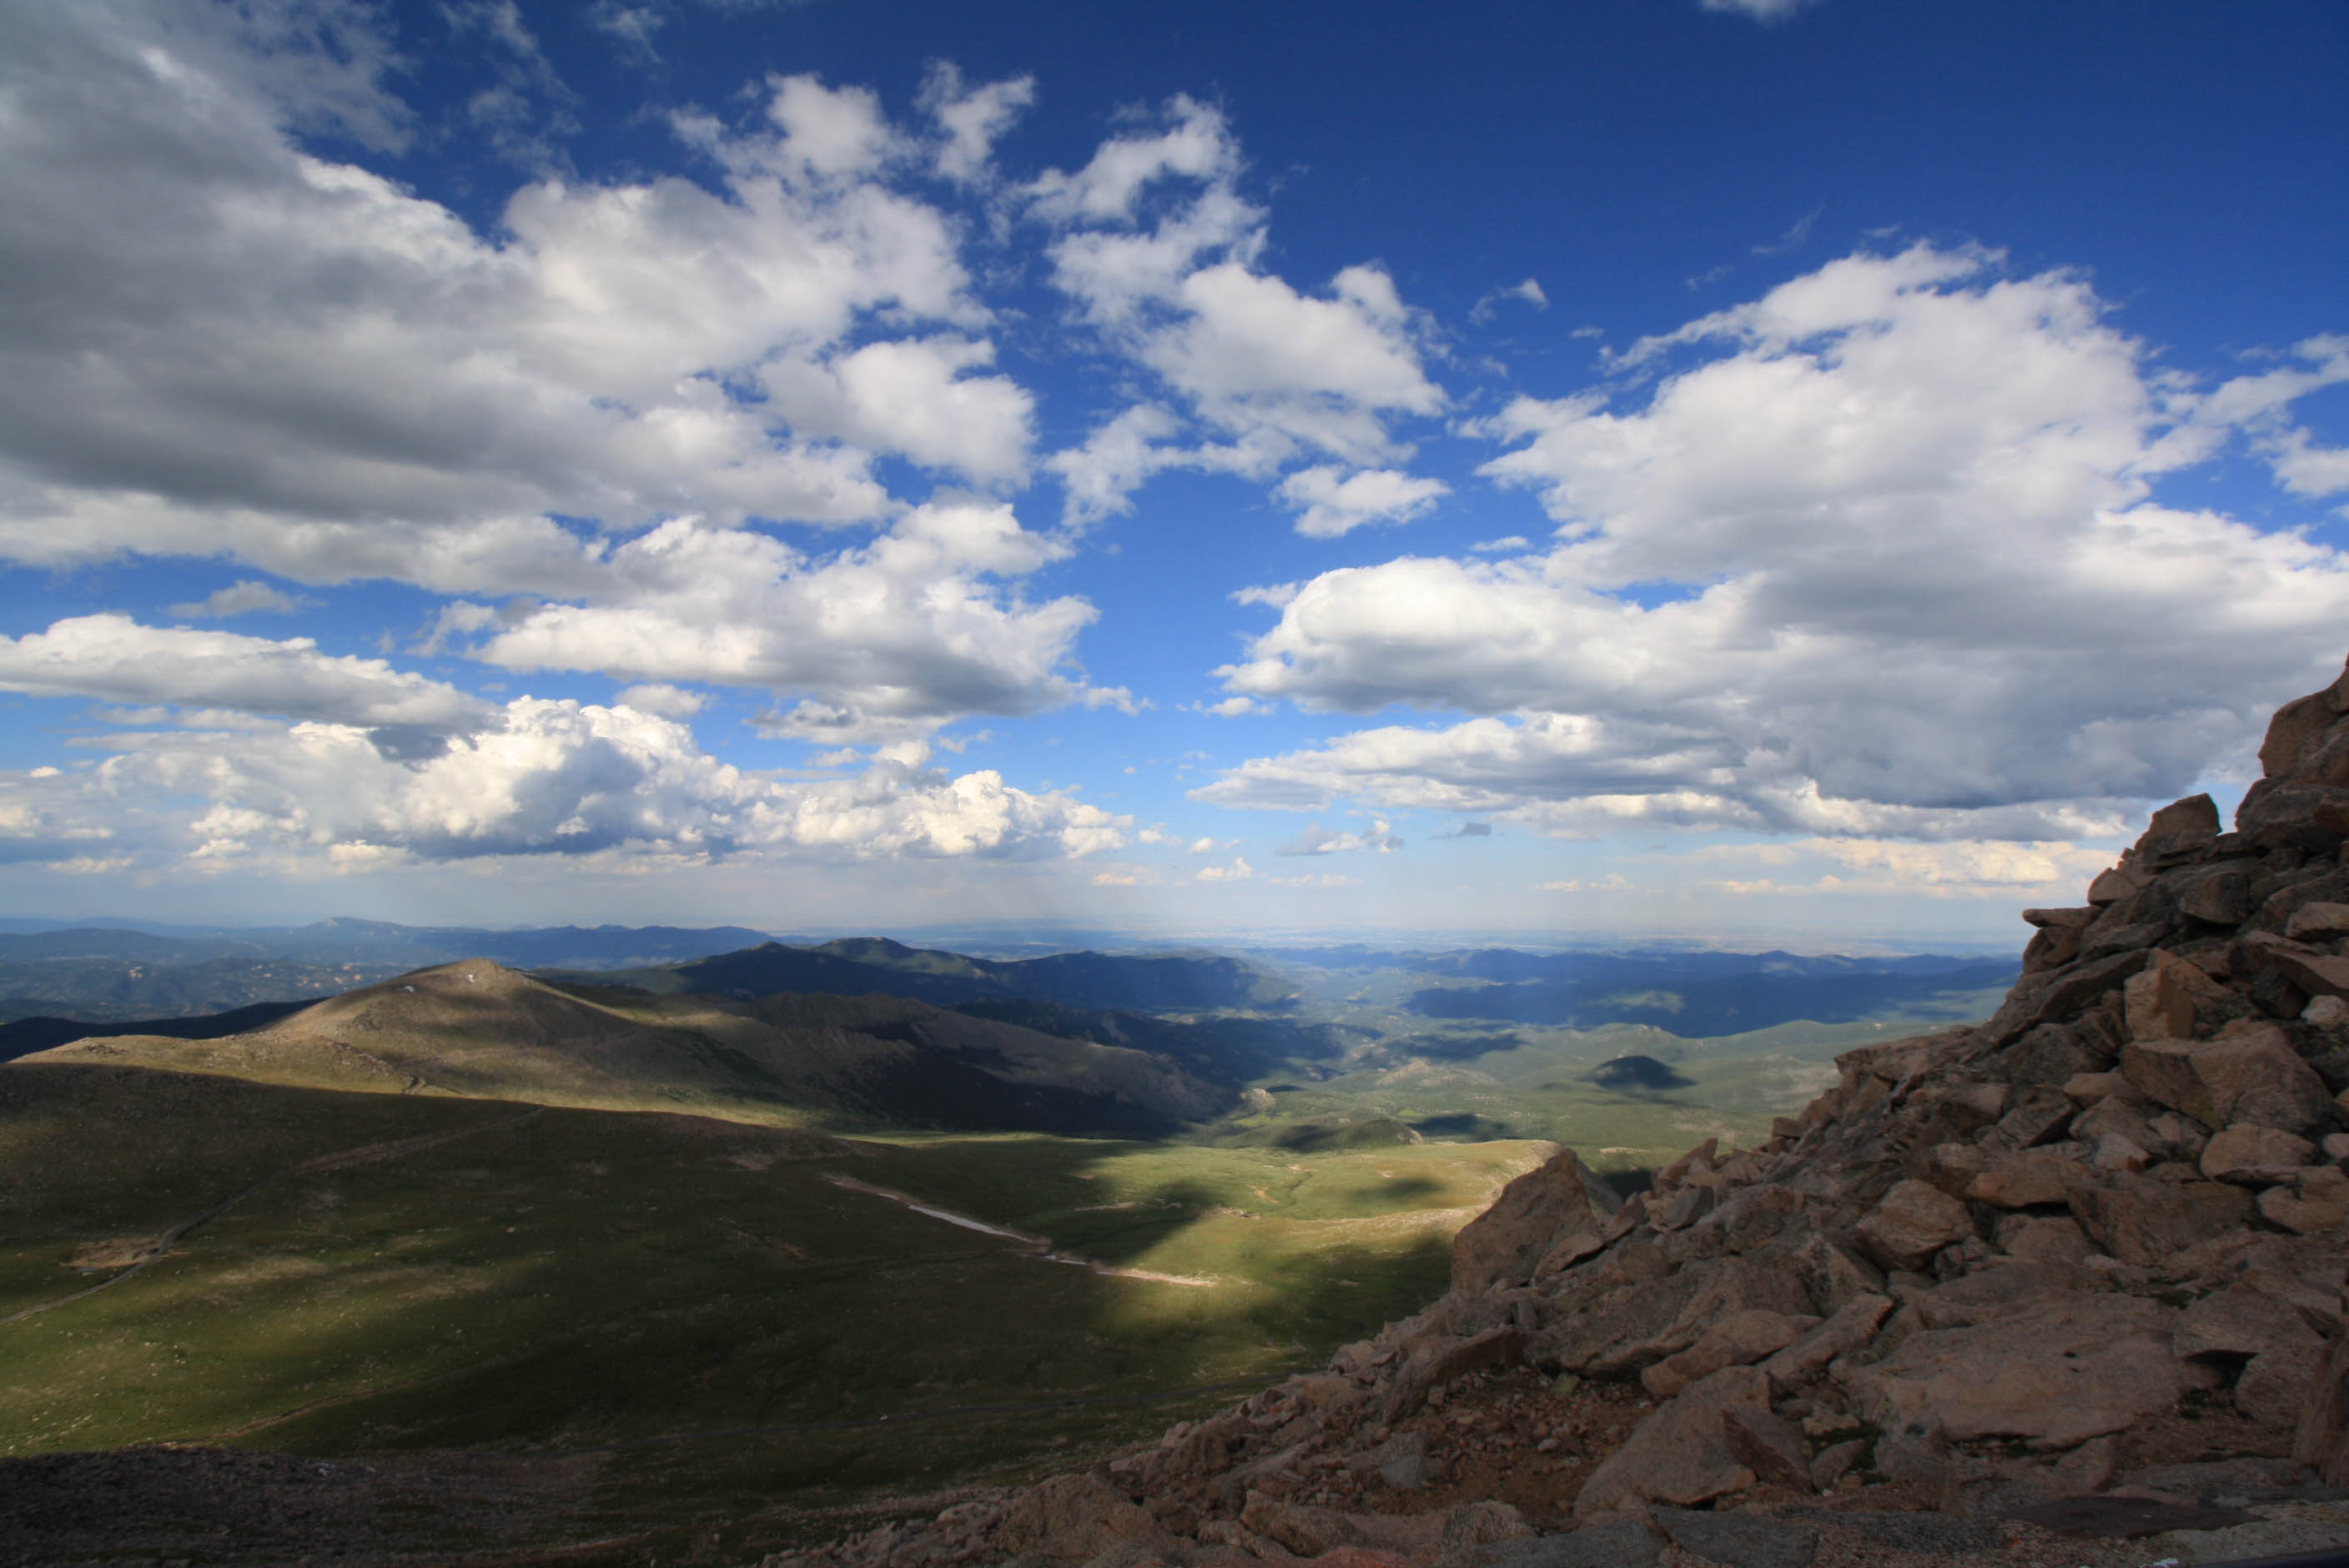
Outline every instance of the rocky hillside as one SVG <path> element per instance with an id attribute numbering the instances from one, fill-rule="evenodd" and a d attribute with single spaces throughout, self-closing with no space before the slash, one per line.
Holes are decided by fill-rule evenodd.
<path id="1" fill-rule="evenodd" d="M 770 1568 L 870 1568 L 996 1562 L 1189 1568 L 1297 1556 L 1330 1564 L 1546 1568 L 1682 1563 L 1778 1568 L 1833 1563 L 2220 1562 L 2349 1545 L 2349 1343 L 2343 1331 L 2349 1227 L 2349 677 L 2277 713 L 2232 832 L 2205 796 L 2169 805 L 2077 908 L 2032 911 L 2023 976 L 1988 1023 L 1848 1053 L 1838 1083 L 1756 1150 L 1692 1150 L 1626 1203 L 1563 1151 L 1458 1234 L 1449 1295 L 1330 1362 L 1086 1472 L 962 1499 L 930 1521 L 886 1527 Z"/>

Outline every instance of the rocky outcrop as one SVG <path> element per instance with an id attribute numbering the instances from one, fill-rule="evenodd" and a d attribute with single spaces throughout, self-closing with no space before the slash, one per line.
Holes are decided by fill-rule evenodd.
<path id="1" fill-rule="evenodd" d="M 1837 1537 L 1855 1562 L 1879 1549 L 1987 1552 L 2042 1531 L 2250 1530 L 2248 1506 L 2315 1507 L 2349 1474 L 2349 673 L 2277 713 L 2232 832 L 2206 796 L 2167 806 L 2076 909 L 2033 910 L 2023 978 L 1982 1026 L 1870 1046 L 1838 1057 L 1839 1081 L 1757 1150 L 1694 1149 L 1622 1204 L 1568 1151 L 1516 1181 L 1454 1243 L 1453 1291 L 1420 1315 L 1339 1352 L 1326 1372 L 1297 1377 L 1081 1478 L 1059 1478 L 999 1510 L 999 1524 L 847 1543 L 809 1562 L 895 1567 L 1029 1555 L 1118 1568 L 1304 1555 L 1327 1563 L 1409 1562 L 1455 1568 L 1659 1562 L 1665 1540 L 1715 1562 L 1805 1563 Z"/>
<path id="2" fill-rule="evenodd" d="M 1452 1280 L 1455 1289 L 1479 1292 L 1502 1280 L 1523 1280 L 1543 1271 L 1563 1268 L 1588 1253 L 1598 1250 L 1597 1233 L 1621 1206 L 1609 1185 L 1582 1167 L 1573 1150 L 1562 1150 L 1543 1165 L 1509 1183 L 1485 1212 L 1456 1233 L 1454 1243 Z"/>

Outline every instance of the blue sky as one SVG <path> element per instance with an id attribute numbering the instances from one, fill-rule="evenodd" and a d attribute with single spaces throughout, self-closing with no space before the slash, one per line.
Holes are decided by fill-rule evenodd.
<path id="1" fill-rule="evenodd" d="M 2329 679 L 2349 645 L 2349 304 L 2342 290 L 2349 18 L 2339 6 L 1634 0 L 1601 5 L 991 6 L 694 0 L 361 5 L 346 0 L 23 0 L 0 16 L 0 913 L 271 922 L 348 913 L 429 922 L 732 922 L 804 932 L 1020 919 L 1180 934 L 1360 930 L 1693 936 L 1821 948 L 2020 937 L 2019 906 L 2070 901 L 2158 803 L 2202 787 L 2232 805 L 2269 707 Z"/>

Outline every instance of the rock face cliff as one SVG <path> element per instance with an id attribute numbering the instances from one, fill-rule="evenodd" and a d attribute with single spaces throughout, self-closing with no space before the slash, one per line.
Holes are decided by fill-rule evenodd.
<path id="1" fill-rule="evenodd" d="M 1178 1568 L 1279 1557 L 1509 1568 L 1696 1562 L 1792 1568 L 1817 1562 L 2205 1562 L 2349 1545 L 2349 1337 L 2343 1334 L 2349 1222 L 2349 676 L 2277 712 L 2232 832 L 2202 795 L 2168 806 L 2077 908 L 2033 910 L 2023 977 L 1988 1023 L 1847 1053 L 1838 1083 L 1757 1149 L 1723 1156 L 1708 1142 L 1659 1172 L 1653 1190 L 1622 1203 L 1568 1151 L 1516 1181 L 1455 1239 L 1453 1290 L 1426 1311 L 1302 1375 L 1091 1472 L 965 1501 L 926 1525 L 893 1527 L 784 1562 L 848 1565 L 1012 1561 Z"/>

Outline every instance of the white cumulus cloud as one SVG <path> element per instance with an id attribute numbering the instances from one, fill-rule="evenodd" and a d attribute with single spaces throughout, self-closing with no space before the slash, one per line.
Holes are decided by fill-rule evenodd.
<path id="1" fill-rule="evenodd" d="M 1507 448 L 1484 472 L 1537 492 L 1559 526 L 1548 552 L 1499 560 L 1413 558 L 1330 572 L 1301 585 L 1224 679 L 1234 694 L 1357 713 L 1399 705 L 1480 716 L 1438 728 L 1381 727 L 1235 769 L 1199 793 L 1219 802 L 1318 809 L 1336 800 L 1508 814 L 1547 831 L 1579 833 L 1629 821 L 1853 834 L 2073 839 L 2117 822 L 2116 802 L 2182 794 L 2209 761 L 2247 747 L 2269 706 L 2330 678 L 2349 618 L 2349 562 L 2321 544 L 2156 500 L 2154 480 L 2216 449 L 2228 429 L 2276 430 L 2282 405 L 2332 374 L 2321 352 L 2295 382 L 2197 390 L 2154 368 L 2083 278 L 2061 272 L 2012 278 L 1985 253 L 1917 246 L 1894 255 L 1855 254 L 1637 347 L 1624 365 L 1657 377 L 1643 393 L 1519 398 L 1475 428 Z"/>
<path id="2" fill-rule="evenodd" d="M 1427 511 L 1450 490 L 1444 482 L 1392 469 L 1364 469 L 1350 474 L 1332 465 L 1321 465 L 1292 472 L 1277 489 L 1281 500 L 1300 511 L 1295 530 L 1309 538 L 1335 538 L 1366 524 L 1404 522 Z"/>
<path id="3" fill-rule="evenodd" d="M 1368 850 L 1385 854 L 1404 848 L 1404 841 L 1392 832 L 1388 824 L 1381 820 L 1361 831 L 1340 831 L 1312 823 L 1277 848 L 1275 853 L 1284 856 L 1312 856 Z"/>
<path id="4" fill-rule="evenodd" d="M 1391 418 L 1437 414 L 1448 399 L 1424 371 L 1417 325 L 1386 271 L 1366 263 L 1342 268 L 1321 292 L 1306 292 L 1258 266 L 1267 238 L 1264 211 L 1237 192 L 1244 160 L 1221 114 L 1198 101 L 1177 97 L 1165 107 L 1163 129 L 1110 139 L 1081 170 L 1049 172 L 1025 188 L 1030 214 L 1059 230 L 1050 247 L 1055 279 L 1117 353 L 1155 375 L 1165 397 L 1141 402 L 1103 424 L 1088 441 L 1049 460 L 1068 485 L 1070 516 L 1078 521 L 1127 509 L 1126 496 L 1155 471 L 1189 467 L 1265 478 L 1302 457 L 1319 455 L 1364 468 L 1408 454 L 1388 428 Z"/>
<path id="5" fill-rule="evenodd" d="M 522 697 L 510 702 L 476 733 L 457 735 L 429 757 L 388 757 L 364 727 L 311 720 L 252 731 L 116 734 L 103 743 L 111 753 L 95 769 L 40 779 L 15 774 L 0 792 L 0 834 L 11 810 L 57 829 L 90 817 L 137 826 L 147 841 L 120 846 L 135 855 L 229 864 L 271 856 L 294 866 L 354 862 L 389 856 L 443 861 L 520 854 L 703 860 L 749 855 L 859 859 L 1080 856 L 1123 846 L 1131 821 L 1061 794 L 1020 790 L 989 769 L 954 776 L 924 767 L 919 750 L 878 758 L 859 776 L 812 781 L 737 768 L 701 751 L 685 725 L 637 709 Z"/>
<path id="6" fill-rule="evenodd" d="M 315 583 L 384 573 L 433 585 L 419 531 L 494 530 L 554 512 L 632 529 L 678 511 L 838 523 L 883 519 L 895 509 L 870 465 L 886 452 L 993 482 L 1024 462 L 1025 396 L 1000 377 L 968 374 L 986 353 L 951 225 L 940 210 L 891 185 L 905 146 L 868 92 L 790 77 L 769 85 L 767 121 L 738 133 L 709 117 L 678 117 L 677 134 L 709 160 L 712 181 L 531 182 L 507 200 L 494 243 L 448 210 L 362 168 L 305 153 L 292 130 L 328 114 L 393 135 L 396 102 L 346 72 L 289 76 L 288 58 L 223 36 L 229 17 L 279 9 L 124 1 L 16 9 L 0 75 L 12 111 L 0 119 L 0 234 L 16 297 L 39 304 L 0 323 L 0 553 L 43 562 L 138 552 L 230 556 Z M 827 366 L 838 387 L 802 431 L 742 377 L 774 359 Z M 952 328 L 845 346 L 851 335 L 885 315 L 892 325 Z M 900 397 L 913 405 L 895 422 L 875 403 Z"/>
<path id="7" fill-rule="evenodd" d="M 359 731 L 384 728 L 448 734 L 493 727 L 499 718 L 492 706 L 447 685 L 396 669 L 382 660 L 321 654 L 309 637 L 274 641 L 224 632 L 144 626 L 123 615 L 108 614 L 60 619 L 45 631 L 0 640 L 0 689 L 46 696 L 82 696 L 130 704 L 165 704 L 331 723 Z"/>

